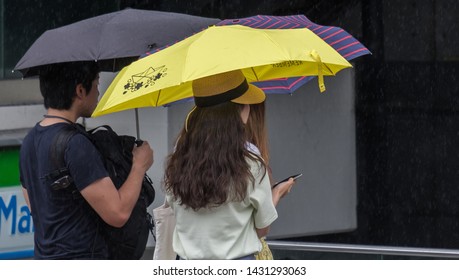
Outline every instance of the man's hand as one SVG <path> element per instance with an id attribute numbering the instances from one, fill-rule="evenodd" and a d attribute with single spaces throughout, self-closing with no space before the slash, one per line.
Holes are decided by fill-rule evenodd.
<path id="1" fill-rule="evenodd" d="M 147 141 L 143 141 L 142 145 L 138 146 L 134 146 L 132 153 L 133 153 L 133 168 L 139 168 L 139 169 L 144 171 L 144 174 L 151 167 L 154 161 L 154 152 Z"/>

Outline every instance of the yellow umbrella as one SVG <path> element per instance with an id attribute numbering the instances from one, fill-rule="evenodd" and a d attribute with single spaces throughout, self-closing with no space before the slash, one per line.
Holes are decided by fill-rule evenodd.
<path id="1" fill-rule="evenodd" d="M 212 26 L 171 46 L 143 58 L 122 69 L 112 82 L 99 103 L 93 115 L 98 116 L 128 109 L 152 106 L 160 106 L 182 99 L 192 97 L 191 81 L 207 76 L 237 69 L 241 69 L 249 82 L 268 80 L 278 78 L 301 76 L 319 76 L 319 84 L 321 91 L 325 90 L 323 79 L 323 75 L 334 75 L 339 71 L 345 68 L 352 67 L 349 62 L 323 40 L 307 28 L 299 29 L 258 29 L 237 25 Z"/>

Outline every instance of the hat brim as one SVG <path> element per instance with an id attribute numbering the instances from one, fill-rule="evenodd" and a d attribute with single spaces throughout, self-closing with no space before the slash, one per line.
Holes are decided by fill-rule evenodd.
<path id="1" fill-rule="evenodd" d="M 264 92 L 259 88 L 249 83 L 249 87 L 247 91 L 241 96 L 237 98 L 231 100 L 231 102 L 241 104 L 257 104 L 261 103 L 265 100 L 266 96 Z"/>

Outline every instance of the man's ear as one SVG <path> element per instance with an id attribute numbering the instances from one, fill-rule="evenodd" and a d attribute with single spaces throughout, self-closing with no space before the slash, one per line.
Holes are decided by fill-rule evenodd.
<path id="1" fill-rule="evenodd" d="M 80 99 L 81 99 L 86 96 L 86 90 L 82 84 L 80 83 L 79 85 L 78 83 L 75 89 L 76 93 L 76 97 Z"/>

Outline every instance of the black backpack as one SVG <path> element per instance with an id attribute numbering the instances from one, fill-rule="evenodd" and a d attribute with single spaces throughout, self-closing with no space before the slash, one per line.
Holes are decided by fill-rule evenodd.
<path id="1" fill-rule="evenodd" d="M 56 190 L 65 188 L 72 186 L 71 190 L 75 199 L 81 199 L 81 195 L 72 184 L 73 180 L 65 166 L 64 157 L 64 152 L 68 142 L 72 136 L 78 133 L 85 135 L 95 146 L 101 154 L 106 168 L 115 186 L 119 189 L 127 178 L 130 172 L 132 164 L 132 148 L 135 144 L 140 145 L 142 141 L 136 141 L 135 137 L 123 135 L 117 135 L 110 126 L 106 125 L 97 127 L 91 130 L 87 131 L 79 124 L 66 125 L 55 137 L 50 152 L 50 157 L 57 169 L 48 175 L 55 182 L 50 186 Z M 119 259 L 123 260 L 134 259 L 140 259 L 144 253 L 148 239 L 149 232 L 153 232 L 154 223 L 151 215 L 147 212 L 147 208 L 154 201 L 155 195 L 155 191 L 151 179 L 145 174 L 140 195 L 130 217 L 124 226 L 120 228 L 116 228 L 106 224 L 99 216 L 100 231 L 106 239 L 109 251 L 109 259 Z"/>

